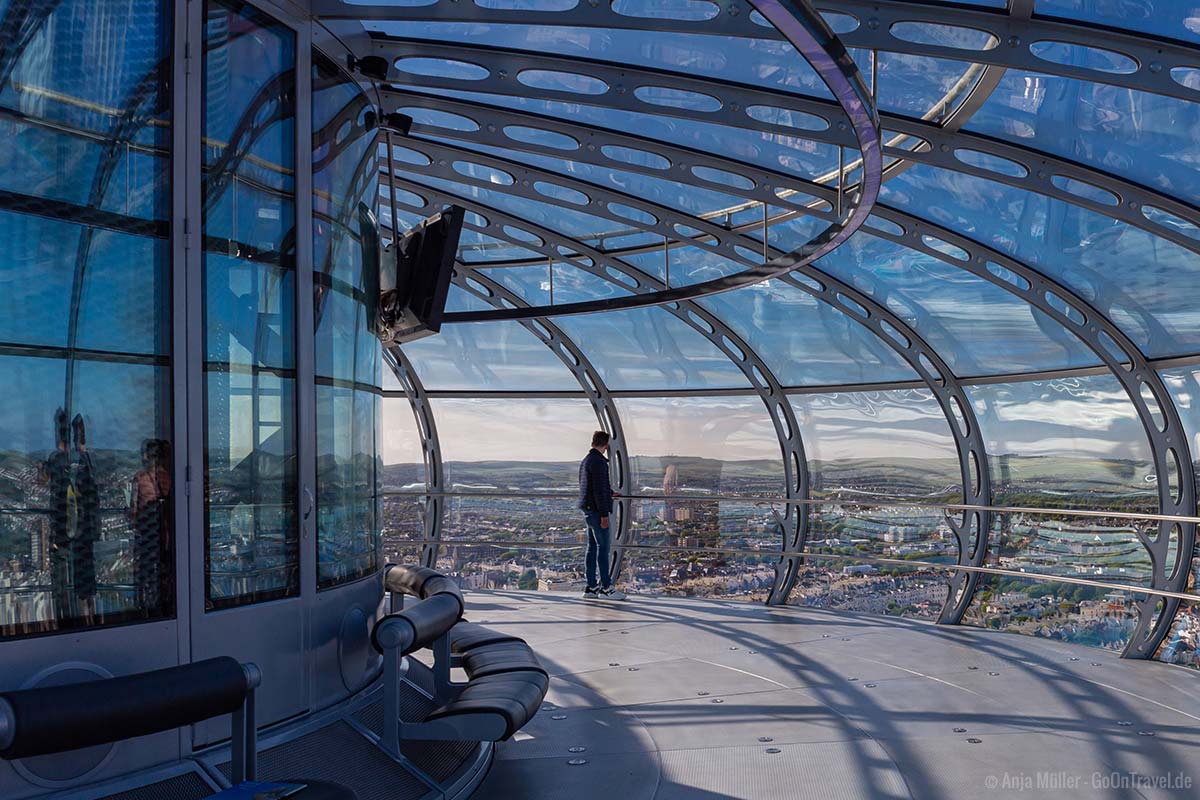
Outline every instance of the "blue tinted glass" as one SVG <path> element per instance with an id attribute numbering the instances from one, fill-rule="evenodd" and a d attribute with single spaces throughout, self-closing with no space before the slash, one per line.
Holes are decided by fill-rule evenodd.
<path id="1" fill-rule="evenodd" d="M 693 284 L 744 271 L 745 265 L 696 246 L 676 246 L 667 251 L 660 247 L 649 250 L 645 253 L 624 255 L 621 260 L 673 287 Z"/>
<path id="2" fill-rule="evenodd" d="M 876 335 L 844 313 L 800 290 L 777 281 L 769 281 L 734 291 L 702 298 L 699 302 L 742 336 L 785 386 L 863 383 L 917 379 L 917 375 Z"/>
<path id="3" fill-rule="evenodd" d="M 1157 509 L 1156 478 L 1146 434 L 1126 393 L 1114 376 L 1098 376 L 966 387 L 987 444 L 995 505 L 1136 511 L 1149 512 Z"/>
<path id="4" fill-rule="evenodd" d="M 785 41 L 677 33 L 651 30 L 640 31 L 558 26 L 468 24 L 423 22 L 411 24 L 390 22 L 365 24 L 393 35 L 474 44 L 485 39 L 489 45 L 679 71 L 690 74 L 755 85 L 779 88 L 802 94 L 829 97 L 829 92 L 813 69 Z"/>
<path id="5" fill-rule="evenodd" d="M 871 392 L 797 394 L 789 396 L 801 429 L 814 497 L 854 499 L 866 496 L 905 498 L 937 498 L 937 502 L 961 502 L 961 469 L 947 417 L 929 389 L 908 389 Z M 902 518 L 906 511 L 896 510 Z"/>
<path id="6" fill-rule="evenodd" d="M 798 130 L 798 136 L 764 133 L 732 126 L 607 108 L 579 102 L 569 102 L 520 97 L 511 97 L 457 90 L 438 90 L 443 94 L 460 99 L 477 101 L 502 108 L 512 108 L 569 120 L 584 126 L 595 126 L 662 140 L 735 159 L 805 175 L 819 175 L 836 168 L 838 163 L 838 148 L 803 138 L 803 130 Z"/>
<path id="7" fill-rule="evenodd" d="M 848 243 L 818 262 L 818 266 L 866 293 L 904 320 L 942 356 L 955 374 L 961 377 L 1097 364 L 1097 357 L 1056 321 L 1032 309 L 1028 303 L 981 278 L 925 254 L 860 232 Z"/>
<path id="8" fill-rule="evenodd" d="M 878 107 L 880 111 L 936 121 L 942 120 L 964 100 L 975 80 L 965 79 L 977 73 L 978 69 L 967 63 L 901 53 L 879 52 L 878 57 Z M 863 76 L 870 76 L 870 56 L 868 51 L 855 50 L 856 61 Z"/>
<path id="9" fill-rule="evenodd" d="M 173 449 L 170 276 L 172 267 L 165 220 L 170 212 L 170 14 L 151 0 L 0 3 L 0 136 L 6 144 L 0 151 L 0 383 L 6 390 L 0 424 L 0 638 L 172 616 L 172 571 L 165 568 L 173 546 Z M 96 227 L 67 220 L 99 220 Z"/>
<path id="10" fill-rule="evenodd" d="M 882 196 L 886 203 L 926 217 L 1017 258 L 1070 287 L 1102 310 L 1150 356 L 1180 355 L 1200 350 L 1200 314 L 1192 297 L 1177 288 L 1193 280 L 1200 268 L 1193 253 L 1151 234 L 1073 205 L 995 182 L 919 165 L 886 182 Z"/>
<path id="11" fill-rule="evenodd" d="M 481 270 L 484 274 L 516 293 L 530 305 L 542 305 L 581 302 L 612 297 L 628 296 L 631 292 L 622 284 L 607 280 L 572 265 L 557 263 L 553 265 L 553 280 L 549 266 L 518 267 L 487 270 Z"/>
<path id="12" fill-rule="evenodd" d="M 1192 0 L 1141 0 L 1136 3 L 1113 3 L 1106 0 L 1036 0 L 1035 9 L 1036 13 L 1096 23 L 1119 29 L 1127 29 L 1182 40 L 1195 42 L 1200 41 L 1200 5 Z"/>
<path id="13" fill-rule="evenodd" d="M 296 520 L 295 242 L 295 91 L 296 38 L 293 31 L 248 6 L 210 1 L 207 5 L 203 66 L 205 254 L 204 263 L 206 350 L 206 603 L 209 610 L 294 595 L 299 592 L 299 527 Z M 235 135 L 238 130 L 252 128 L 255 136 Z"/>
<path id="14" fill-rule="evenodd" d="M 544 389 L 579 390 L 579 384 L 557 356 L 539 339 L 518 322 L 457 323 L 444 326 L 440 334 L 404 344 L 402 349 L 413 363 L 423 384 L 429 389 L 446 390 L 497 390 Z"/>
<path id="15" fill-rule="evenodd" d="M 553 231 L 582 240 L 594 240 L 597 234 L 611 230 L 613 226 L 612 222 L 578 211 L 544 202 L 523 198 L 505 192 L 502 186 L 494 190 L 414 173 L 412 177 L 416 182 L 433 187 L 454 195 L 472 199 L 489 207 L 506 213 L 519 219 L 524 219 Z"/>
<path id="16" fill-rule="evenodd" d="M 630 463 L 632 493 L 678 495 L 696 492 L 758 496 L 777 496 L 784 490 L 783 463 L 778 437 L 762 401 L 757 397 L 726 397 L 706 398 L 689 397 L 683 398 L 620 398 L 616 401 L 622 422 Z M 753 513 L 753 507 L 719 508 L 717 503 L 678 501 L 668 504 L 666 522 L 698 522 L 711 511 L 710 525 L 704 533 L 711 534 L 731 514 Z M 642 540 L 645 536 L 650 514 L 635 512 Z M 651 503 L 638 503 L 638 509 L 651 512 Z M 682 508 L 689 512 L 688 516 L 678 513 Z"/>
<path id="17" fill-rule="evenodd" d="M 745 387 L 749 385 L 745 376 L 724 353 L 698 332 L 663 309 L 651 307 L 631 310 L 564 317 L 555 321 L 580 345 L 610 389 L 676 389 Z"/>
<path id="18" fill-rule="evenodd" d="M 525 153 L 498 148 L 466 143 L 470 149 L 526 163 L 548 171 L 591 183 L 647 201 L 686 213 L 699 214 L 744 203 L 742 197 L 642 174 L 537 154 Z M 609 222 L 610 226 L 621 224 Z"/>
<path id="19" fill-rule="evenodd" d="M 378 196 L 378 167 L 375 131 L 362 124 L 374 107 L 352 79 L 316 54 L 313 67 L 313 192 L 314 300 L 317 443 L 317 563 L 319 587 L 330 586 L 370 574 L 379 567 L 380 547 L 376 484 L 379 478 L 377 431 L 378 398 L 373 390 L 380 385 L 380 344 L 369 325 L 368 315 L 375 312 L 370 292 L 377 291 L 378 251 L 375 221 L 368 205 Z"/>
<path id="20" fill-rule="evenodd" d="M 1181 367 L 1161 371 L 1160 373 L 1182 422 L 1186 438 L 1186 446 L 1196 467 L 1197 483 L 1200 489 L 1200 367 Z"/>
<path id="21" fill-rule="evenodd" d="M 966 129 L 1040 149 L 1195 203 L 1200 196 L 1200 173 L 1195 166 L 1200 158 L 1200 105 L 1177 99 L 1104 84 L 1009 70 L 981 109 L 971 119 Z"/>

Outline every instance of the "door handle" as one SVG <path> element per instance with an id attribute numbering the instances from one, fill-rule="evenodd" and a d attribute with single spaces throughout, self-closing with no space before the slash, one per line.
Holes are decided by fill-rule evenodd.
<path id="1" fill-rule="evenodd" d="M 306 486 L 304 489 L 305 504 L 302 516 L 303 520 L 307 521 L 310 517 L 315 507 L 315 498 L 311 488 Z"/>

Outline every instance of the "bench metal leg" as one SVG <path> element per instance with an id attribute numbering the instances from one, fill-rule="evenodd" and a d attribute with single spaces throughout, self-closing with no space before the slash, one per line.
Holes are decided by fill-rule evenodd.
<path id="1" fill-rule="evenodd" d="M 436 701 L 443 704 L 455 698 L 461 690 L 461 687 L 451 681 L 450 671 L 453 664 L 453 660 L 450 649 L 450 640 L 448 634 L 440 637 L 433 643 L 432 648 L 434 659 L 433 667 L 434 691 Z"/>
<path id="2" fill-rule="evenodd" d="M 401 683 L 408 671 L 408 659 L 401 655 L 401 648 L 385 648 L 383 656 L 384 662 L 384 687 L 383 710 L 384 717 L 382 743 L 385 750 L 395 758 L 400 758 L 399 739 L 400 735 Z"/>

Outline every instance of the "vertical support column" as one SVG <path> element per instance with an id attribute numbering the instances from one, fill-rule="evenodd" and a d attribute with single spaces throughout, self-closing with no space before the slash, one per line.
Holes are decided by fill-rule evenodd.
<path id="1" fill-rule="evenodd" d="M 175 490 L 173 502 L 175 613 L 178 636 L 177 657 L 180 664 L 191 662 L 191 625 L 194 593 L 190 591 L 190 565 L 198 542 L 203 543 L 202 513 L 195 513 L 199 493 L 192 491 L 192 475 L 201 475 L 203 443 L 193 435 L 198 419 L 197 408 L 203 409 L 195 378 L 199 371 L 203 340 L 202 317 L 197 310 L 200 285 L 199 257 L 201 246 L 198 216 L 200 183 L 200 60 L 202 33 L 201 3 L 174 0 L 173 59 L 171 70 L 171 158 L 172 390 L 174 461 L 172 466 Z M 191 753 L 191 728 L 179 729 L 180 753 Z"/>
<path id="2" fill-rule="evenodd" d="M 316 683 L 314 672 L 317 667 L 309 646 L 311 631 L 310 617 L 317 587 L 318 515 L 316 496 L 317 425 L 315 367 L 315 328 L 313 250 L 312 70 L 311 21 L 304 21 L 297 30 L 295 119 L 296 123 L 295 189 L 296 215 L 295 225 L 296 347 L 296 365 L 298 486 L 299 556 L 302 625 L 302 639 L 307 653 L 304 686 L 304 692 L 311 692 Z"/>
<path id="3" fill-rule="evenodd" d="M 405 390 L 412 406 L 422 441 L 422 448 L 425 465 L 427 493 L 425 507 L 424 534 L 419 559 L 421 566 L 435 567 L 438 556 L 444 509 L 446 498 L 441 494 L 446 491 L 442 457 L 435 419 L 428 395 L 413 366 L 397 345 L 384 350 L 384 361 L 391 368 Z"/>

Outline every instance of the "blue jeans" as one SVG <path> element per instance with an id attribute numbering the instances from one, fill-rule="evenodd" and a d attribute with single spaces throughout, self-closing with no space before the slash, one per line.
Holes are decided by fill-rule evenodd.
<path id="1" fill-rule="evenodd" d="M 610 529 L 606 526 L 601 527 L 601 515 L 594 511 L 584 511 L 588 532 L 588 543 L 586 552 L 585 569 L 588 589 L 607 588 L 611 587 L 610 562 Z M 599 569 L 600 583 L 597 585 L 597 565 Z"/>

